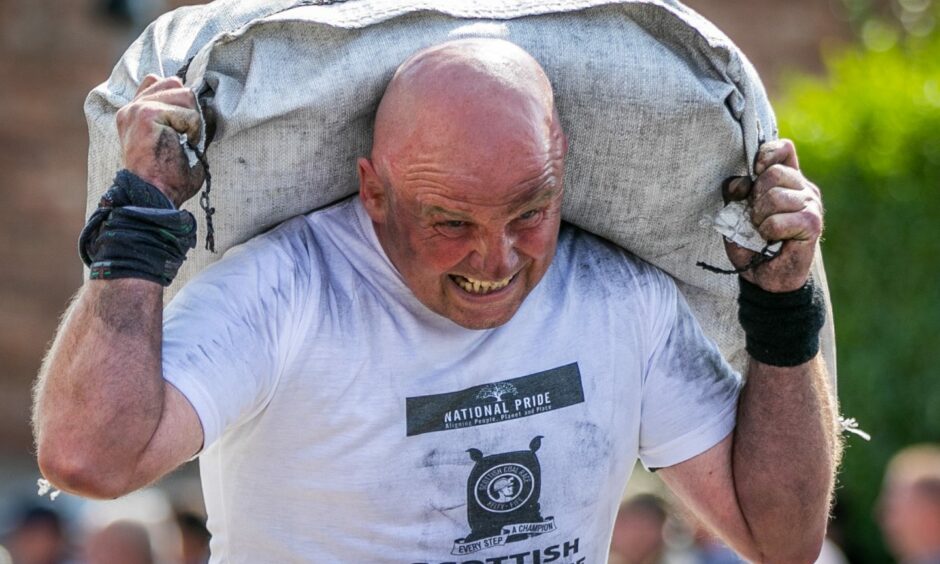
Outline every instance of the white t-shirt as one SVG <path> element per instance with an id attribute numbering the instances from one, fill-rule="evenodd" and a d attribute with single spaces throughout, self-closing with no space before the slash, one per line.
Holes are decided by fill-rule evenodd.
<path id="1" fill-rule="evenodd" d="M 164 377 L 183 392 L 197 411 L 206 436 L 200 466 L 212 537 L 212 562 L 427 563 L 547 564 L 604 562 L 618 501 L 638 455 L 647 467 L 667 467 L 707 450 L 733 430 L 740 379 L 703 336 L 671 278 L 610 244 L 568 225 L 562 227 L 555 260 L 509 323 L 490 330 L 467 330 L 428 310 L 410 292 L 382 250 L 358 198 L 289 221 L 230 252 L 188 284 L 166 310 L 164 348 Z"/>

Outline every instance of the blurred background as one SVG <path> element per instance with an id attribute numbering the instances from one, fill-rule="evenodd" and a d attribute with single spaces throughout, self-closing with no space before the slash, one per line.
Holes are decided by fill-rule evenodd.
<path id="1" fill-rule="evenodd" d="M 707 16 L 737 42 L 759 70 L 775 104 L 782 135 L 796 140 L 803 171 L 823 189 L 827 209 L 824 251 L 835 312 L 842 412 L 873 435 L 870 443 L 847 434 L 848 447 L 839 481 L 827 563 L 940 562 L 940 377 L 940 0 L 687 0 L 688 5 Z M 81 105 L 88 91 L 107 78 L 121 53 L 147 23 L 164 11 L 195 2 L 148 0 L 0 0 L 0 262 L 6 265 L 0 287 L 0 562 L 202 562 L 207 538 L 196 469 L 189 464 L 157 487 L 111 503 L 90 503 L 64 494 L 53 501 L 36 495 L 38 477 L 29 424 L 30 388 L 61 311 L 82 280 L 75 240 L 84 221 L 87 136 Z M 654 476 L 639 471 L 632 482 L 615 533 L 612 562 L 735 562 L 667 496 Z"/>

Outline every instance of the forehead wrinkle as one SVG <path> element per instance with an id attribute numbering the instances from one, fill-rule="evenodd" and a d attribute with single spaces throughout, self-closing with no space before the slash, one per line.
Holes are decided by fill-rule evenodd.
<path id="1" fill-rule="evenodd" d="M 467 220 L 471 219 L 469 215 L 459 210 L 448 209 L 439 205 L 431 204 L 422 204 L 420 210 L 421 215 L 426 216 L 439 215 L 443 215 L 463 220 Z"/>
<path id="2" fill-rule="evenodd" d="M 479 192 L 484 185 L 479 176 L 467 175 L 457 178 L 458 182 L 453 182 L 455 175 L 431 167 L 406 174 L 402 187 L 415 198 L 421 214 L 426 215 L 441 213 L 470 220 L 470 215 L 459 209 L 464 207 L 506 208 L 510 214 L 522 208 L 542 205 L 558 196 L 561 192 L 561 180 L 557 166 L 558 162 L 551 159 L 545 163 L 540 171 L 512 185 L 513 191 L 500 201 L 493 201 L 490 197 L 491 191 Z M 451 205 L 447 207 L 434 202 L 441 200 Z M 435 177 L 443 177 L 444 182 L 439 182 Z"/>
<path id="3" fill-rule="evenodd" d="M 432 161 L 428 161 L 415 164 L 408 164 L 403 167 L 404 171 L 402 175 L 402 180 L 406 183 L 427 183 L 440 186 L 446 186 L 447 183 L 438 181 L 442 178 L 450 180 L 455 180 L 460 183 L 471 183 L 477 179 L 477 176 L 444 169 Z"/>

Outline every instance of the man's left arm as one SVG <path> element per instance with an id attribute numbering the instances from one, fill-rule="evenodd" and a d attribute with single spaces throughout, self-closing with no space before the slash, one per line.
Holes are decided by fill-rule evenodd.
<path id="1" fill-rule="evenodd" d="M 725 188 L 729 199 L 748 199 L 754 224 L 765 239 L 784 242 L 779 257 L 742 274 L 741 316 L 748 338 L 749 362 L 746 381 L 739 400 L 736 430 L 720 443 L 694 458 L 661 470 L 662 479 L 708 525 L 746 559 L 761 562 L 815 562 L 825 534 L 835 474 L 841 452 L 837 415 L 823 360 L 818 353 L 819 298 L 813 294 L 810 269 L 822 227 L 822 205 L 818 189 L 801 175 L 793 143 L 783 140 L 763 144 L 756 161 L 757 180 L 738 179 Z M 754 254 L 731 243 L 727 243 L 728 256 L 736 267 L 747 266 Z"/>

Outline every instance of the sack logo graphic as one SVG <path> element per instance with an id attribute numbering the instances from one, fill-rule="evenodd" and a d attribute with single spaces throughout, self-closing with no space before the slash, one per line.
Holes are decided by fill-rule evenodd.
<path id="1" fill-rule="evenodd" d="M 486 456 L 478 449 L 472 448 L 467 451 L 475 464 L 468 479 L 467 488 L 468 508 L 467 512 L 471 533 L 464 538 L 455 540 L 452 555 L 470 554 L 483 549 L 518 541 L 555 530 L 554 517 L 542 518 L 539 501 L 541 486 L 540 465 L 535 452 L 540 448 L 542 436 L 537 436 L 530 441 L 529 450 L 517 451 Z"/>
<path id="2" fill-rule="evenodd" d="M 484 473 L 477 481 L 474 489 L 475 501 L 481 506 L 492 512 L 501 513 L 512 511 L 525 503 L 530 498 L 534 488 L 534 476 L 530 470 L 521 464 L 509 463 L 497 466 Z"/>

